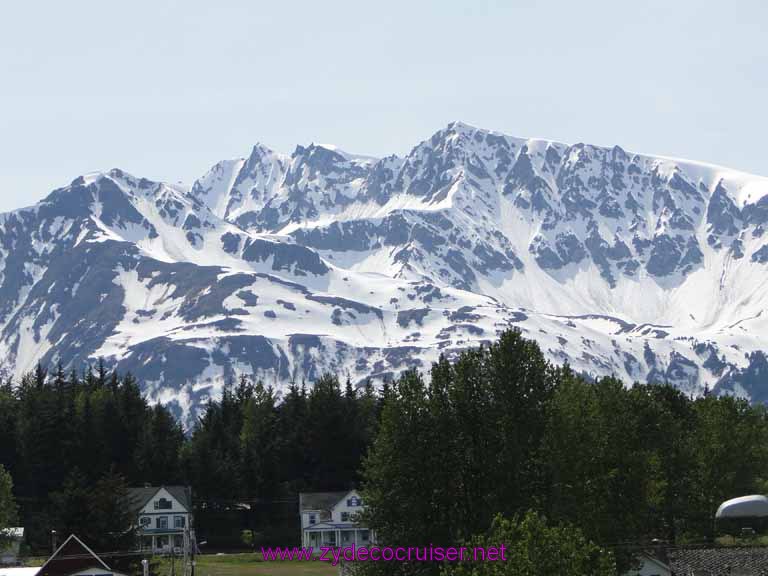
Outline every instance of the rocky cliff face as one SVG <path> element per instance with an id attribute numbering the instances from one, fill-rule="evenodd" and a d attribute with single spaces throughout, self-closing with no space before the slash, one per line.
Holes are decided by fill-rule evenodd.
<path id="1" fill-rule="evenodd" d="M 172 404 L 186 418 L 229 377 L 246 372 L 279 386 L 332 370 L 355 381 L 388 377 L 410 367 L 426 368 L 438 355 L 490 340 L 510 325 L 539 342 L 550 358 L 594 375 L 613 373 L 627 380 L 668 381 L 694 394 L 708 387 L 765 401 L 768 389 L 759 378 L 765 359 L 764 319 L 768 258 L 768 180 L 717 167 L 585 145 L 518 139 L 455 122 L 418 145 L 407 156 L 378 159 L 352 155 L 328 146 L 299 146 L 289 157 L 257 144 L 248 157 L 220 162 L 188 189 L 133 177 L 118 170 L 80 177 L 34 207 L 0 216 L 0 361 L 6 374 L 19 374 L 40 361 L 78 367 L 98 357 L 143 379 L 149 397 Z"/>

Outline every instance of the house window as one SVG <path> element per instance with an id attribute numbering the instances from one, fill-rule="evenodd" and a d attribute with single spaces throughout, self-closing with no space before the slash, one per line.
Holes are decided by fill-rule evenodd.
<path id="1" fill-rule="evenodd" d="M 157 520 L 157 528 L 160 529 L 167 529 L 168 527 L 168 517 L 166 516 L 159 516 Z"/>
<path id="2" fill-rule="evenodd" d="M 316 514 L 309 514 L 309 524 L 312 525 L 316 523 Z"/>
<path id="3" fill-rule="evenodd" d="M 341 515 L 341 521 L 344 522 L 348 522 L 349 520 L 349 513 L 347 512 L 342 512 Z"/>
<path id="4" fill-rule="evenodd" d="M 139 521 L 141 527 L 146 527 L 151 524 L 151 518 L 147 516 L 142 516 Z"/>
<path id="5" fill-rule="evenodd" d="M 362 530 L 360 533 L 361 540 L 364 542 L 368 542 L 370 537 L 369 531 L 367 530 Z"/>
<path id="6" fill-rule="evenodd" d="M 163 498 L 154 501 L 154 510 L 164 510 L 168 509 L 168 510 L 172 508 L 172 504 L 171 500 Z"/>
<path id="7" fill-rule="evenodd" d="M 355 507 L 362 506 L 362 499 L 361 499 L 357 497 L 353 497 L 348 499 L 347 500 L 347 506 L 350 507 Z"/>
<path id="8" fill-rule="evenodd" d="M 185 517 L 183 516 L 175 516 L 174 519 L 174 528 L 184 528 L 185 526 Z"/>

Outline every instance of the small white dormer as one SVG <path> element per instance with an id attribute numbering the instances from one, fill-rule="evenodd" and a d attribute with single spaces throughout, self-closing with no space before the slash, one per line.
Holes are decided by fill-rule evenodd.
<path id="1" fill-rule="evenodd" d="M 364 502 L 361 496 L 357 490 L 351 490 L 342 498 L 338 502 L 331 510 L 332 522 L 339 523 L 355 522 L 357 517 L 364 510 Z"/>

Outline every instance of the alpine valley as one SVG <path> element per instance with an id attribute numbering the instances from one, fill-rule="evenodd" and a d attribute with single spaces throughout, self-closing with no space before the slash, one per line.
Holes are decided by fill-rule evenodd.
<path id="1" fill-rule="evenodd" d="M 697 396 L 706 389 L 747 397 L 756 402 L 768 401 L 768 387 L 760 380 L 768 371 L 768 313 L 768 179 L 714 166 L 632 153 L 620 149 L 516 138 L 454 122 L 401 157 L 370 158 L 322 145 L 298 146 L 290 156 L 256 145 L 247 157 L 219 162 L 189 187 L 150 181 L 118 170 L 81 176 L 35 205 L 0 216 L 0 363 L 5 377 L 18 377 L 39 363 L 78 369 L 103 357 L 105 364 L 136 375 L 150 400 L 167 403 L 188 423 L 209 396 L 218 396 L 225 381 L 247 373 L 279 388 L 331 371 L 354 382 L 379 381 L 412 367 L 427 372 L 432 360 L 493 339 L 511 325 L 538 342 L 549 359 L 593 376 L 615 374 L 626 382 L 663 380 Z"/>

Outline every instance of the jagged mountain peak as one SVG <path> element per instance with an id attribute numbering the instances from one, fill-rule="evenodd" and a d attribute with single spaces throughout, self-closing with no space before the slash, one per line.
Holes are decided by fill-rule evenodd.
<path id="1" fill-rule="evenodd" d="M 388 378 L 407 368 L 425 368 L 440 352 L 450 356 L 467 346 L 490 341 L 503 329 L 514 325 L 539 342 L 548 358 L 594 375 L 615 373 L 627 381 L 664 380 L 695 394 L 705 387 L 765 401 L 768 393 L 756 376 L 763 365 L 768 301 L 768 180 L 724 168 L 581 143 L 569 145 L 545 139 L 519 138 L 453 121 L 401 156 L 370 158 L 314 142 L 285 155 L 257 143 L 245 157 L 218 162 L 189 188 L 139 178 L 118 169 L 81 176 L 34 207 L 0 217 L 0 367 L 9 375 L 57 359 L 75 368 L 102 355 L 109 364 L 137 374 L 151 399 L 170 402 L 187 418 L 236 373 L 250 373 L 276 386 L 331 370 L 357 381 Z"/>
<path id="2" fill-rule="evenodd" d="M 117 168 L 104 172 L 92 172 L 75 178 L 68 186 L 55 190 L 39 204 L 51 210 L 61 212 L 61 216 L 74 217 L 109 214 L 108 220 L 126 218 L 130 222 L 136 222 L 148 216 L 145 212 L 148 206 L 152 205 L 165 217 L 167 211 L 175 213 L 182 209 L 199 210 L 208 210 L 182 185 L 159 182 L 137 177 Z"/>
<path id="3" fill-rule="evenodd" d="M 252 157 L 257 156 L 265 156 L 272 155 L 277 153 L 272 147 L 258 141 L 253 144 L 250 156 Z"/>
<path id="4" fill-rule="evenodd" d="M 619 162 L 626 166 L 643 166 L 660 177 L 669 180 L 677 176 L 697 185 L 702 182 L 709 191 L 713 192 L 718 182 L 723 181 L 737 203 L 757 202 L 764 194 L 763 190 L 768 184 L 768 178 L 748 174 L 722 166 L 697 161 L 628 151 L 620 145 L 603 146 L 582 142 L 568 144 L 550 139 L 519 137 L 479 127 L 460 121 L 453 121 L 416 146 L 411 154 L 422 148 L 440 147 L 444 152 L 475 152 L 479 154 L 495 147 L 512 151 L 515 160 L 522 154 L 546 159 L 552 165 L 559 155 L 566 164 L 582 166 L 592 162 L 608 164 Z M 747 183 L 751 187 L 749 195 L 740 191 Z"/>

